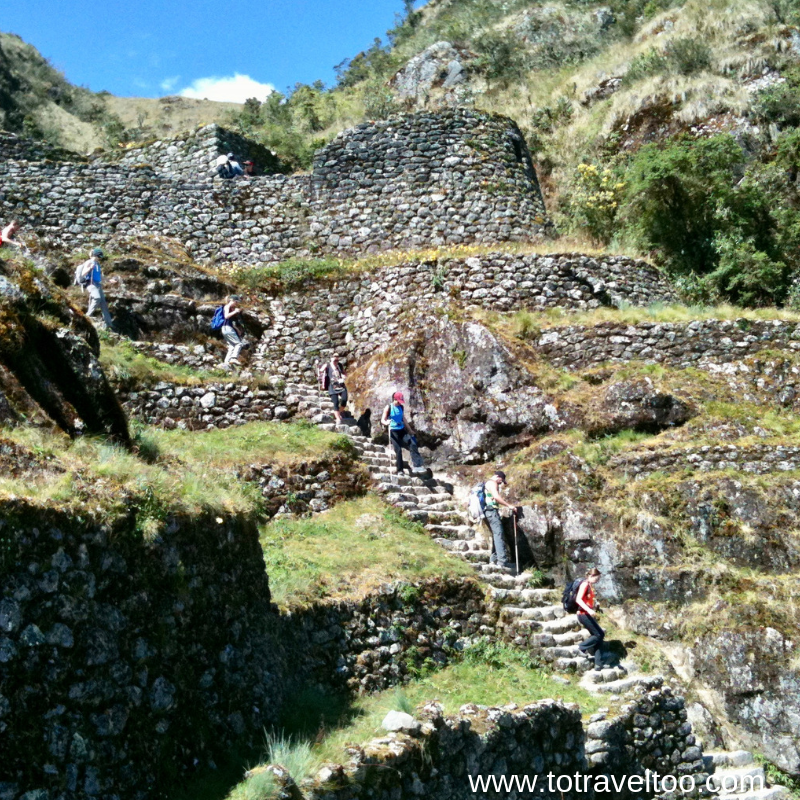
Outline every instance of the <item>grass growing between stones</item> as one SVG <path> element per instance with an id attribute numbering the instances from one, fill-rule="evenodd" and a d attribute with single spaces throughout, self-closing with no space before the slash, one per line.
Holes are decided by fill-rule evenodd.
<path id="1" fill-rule="evenodd" d="M 400 580 L 415 581 L 431 578 L 475 575 L 473 569 L 460 558 L 450 554 L 433 541 L 422 526 L 412 523 L 373 495 L 339 504 L 328 512 L 306 519 L 276 519 L 261 528 L 261 541 L 274 602 L 285 607 L 294 607 L 324 598 L 353 598 L 363 596 L 384 583 Z"/>
<path id="2" fill-rule="evenodd" d="M 238 378 L 221 369 L 203 370 L 181 365 L 173 365 L 143 354 L 124 341 L 113 341 L 106 336 L 101 345 L 100 361 L 112 382 L 117 386 L 135 388 L 148 387 L 160 382 L 172 382 L 186 386 L 195 386 L 210 382 L 237 382 Z"/>
<path id="3" fill-rule="evenodd" d="M 209 511 L 231 514 L 255 513 L 260 507 L 261 495 L 257 485 L 240 480 L 237 468 L 253 463 L 288 463 L 315 458 L 344 447 L 341 436 L 321 431 L 314 426 L 260 422 L 228 429 L 208 432 L 169 431 L 141 426 L 135 432 L 138 453 L 96 438 L 88 437 L 70 440 L 67 436 L 33 428 L 0 429 L 0 436 L 26 448 L 39 466 L 14 475 L 0 477 L 0 499 L 22 498 L 40 504 L 80 510 L 96 506 L 107 514 L 124 513 L 131 507 L 138 508 L 141 532 L 155 536 L 170 515 L 179 513 L 194 514 Z"/>
<path id="4" fill-rule="evenodd" d="M 686 323 L 705 320 L 781 320 L 791 322 L 800 322 L 800 312 L 787 308 L 744 308 L 727 304 L 711 306 L 655 303 L 645 307 L 624 305 L 619 308 L 604 307 L 590 310 L 573 310 L 561 308 L 551 308 L 540 311 L 525 310 L 507 314 L 494 311 L 474 311 L 475 317 L 491 325 L 498 330 L 526 341 L 535 341 L 545 329 L 572 326 L 593 326 L 605 323 L 636 325 L 642 323 Z"/>
<path id="5" fill-rule="evenodd" d="M 608 704 L 608 699 L 587 693 L 573 677 L 567 685 L 554 683 L 550 670 L 541 668 L 524 652 L 505 645 L 480 642 L 465 651 L 462 660 L 439 671 L 432 672 L 402 686 L 371 695 L 357 698 L 345 711 L 339 724 L 334 728 L 319 727 L 318 717 L 307 717 L 303 707 L 298 715 L 292 715 L 291 707 L 285 723 L 296 732 L 293 739 L 283 737 L 281 748 L 267 747 L 266 763 L 278 763 L 287 768 L 296 781 L 313 777 L 323 764 L 346 762 L 345 748 L 350 745 L 362 745 L 371 739 L 385 734 L 380 725 L 389 711 L 396 710 L 414 714 L 417 707 L 434 700 L 442 703 L 446 714 L 456 714 L 461 706 L 471 703 L 487 706 L 501 706 L 513 703 L 520 707 L 545 699 L 556 699 L 579 704 L 585 716 Z M 252 770 L 251 777 L 236 786 L 228 796 L 228 800 L 254 800 L 271 796 L 254 793 L 265 773 L 263 765 Z M 290 764 L 300 768 L 296 773 Z"/>
<path id="6" fill-rule="evenodd" d="M 421 249 L 389 250 L 356 258 L 325 257 L 304 259 L 294 258 L 261 267 L 232 264 L 218 268 L 219 274 L 247 291 L 282 291 L 299 287 L 307 282 L 340 280 L 388 267 L 504 254 L 557 256 L 570 253 L 599 257 L 610 255 L 628 255 L 630 250 L 624 253 L 576 236 L 530 243 L 504 242 L 493 244 L 473 244 L 441 246 Z"/>

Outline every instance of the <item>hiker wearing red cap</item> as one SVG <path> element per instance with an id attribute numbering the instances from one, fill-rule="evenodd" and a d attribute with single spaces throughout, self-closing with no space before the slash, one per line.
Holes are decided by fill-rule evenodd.
<path id="1" fill-rule="evenodd" d="M 388 428 L 391 443 L 395 452 L 397 473 L 402 474 L 404 467 L 402 455 L 403 446 L 409 450 L 413 467 L 416 470 L 424 469 L 424 463 L 418 449 L 415 431 L 405 419 L 404 408 L 404 395 L 400 392 L 395 392 L 391 403 L 384 408 L 381 423 Z"/>
<path id="2" fill-rule="evenodd" d="M 255 166 L 253 160 L 246 160 L 244 163 L 244 175 L 247 177 L 251 177 L 255 175 Z"/>

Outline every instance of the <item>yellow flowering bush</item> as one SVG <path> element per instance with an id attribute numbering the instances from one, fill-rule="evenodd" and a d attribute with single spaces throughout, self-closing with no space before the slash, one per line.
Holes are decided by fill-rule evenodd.
<path id="1" fill-rule="evenodd" d="M 582 162 L 577 168 L 574 178 L 570 201 L 574 218 L 579 225 L 585 229 L 594 240 L 607 243 L 613 235 L 617 213 L 623 197 L 626 186 L 625 182 L 620 180 L 610 168 Z"/>

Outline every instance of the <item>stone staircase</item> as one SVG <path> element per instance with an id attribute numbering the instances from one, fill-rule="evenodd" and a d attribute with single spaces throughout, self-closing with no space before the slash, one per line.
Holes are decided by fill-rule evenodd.
<path id="1" fill-rule="evenodd" d="M 461 504 L 455 499 L 453 484 L 438 477 L 421 477 L 396 474 L 393 452 L 362 435 L 352 417 L 336 426 L 332 405 L 328 397 L 315 387 L 290 382 L 285 387 L 287 402 L 296 403 L 300 413 L 323 429 L 347 434 L 371 474 L 375 490 L 410 519 L 423 525 L 437 543 L 470 564 L 498 608 L 500 632 L 503 638 L 534 653 L 560 671 L 581 672 L 593 669 L 593 662 L 579 652 L 578 645 L 588 634 L 577 624 L 574 615 L 567 615 L 560 603 L 560 590 L 530 587 L 531 576 L 528 572 L 516 576 L 501 566 L 490 563 L 491 547 L 488 533 L 472 523 Z"/>
<path id="2" fill-rule="evenodd" d="M 707 771 L 711 773 L 710 782 L 721 800 L 779 800 L 790 797 L 790 792 L 786 787 L 779 785 L 768 786 L 763 767 L 756 762 L 753 754 L 747 751 L 712 752 L 706 753 L 703 757 Z"/>
<path id="3" fill-rule="evenodd" d="M 410 519 L 422 524 L 438 544 L 470 563 L 498 610 L 498 630 L 504 639 L 537 655 L 557 671 L 582 673 L 581 686 L 596 694 L 620 695 L 639 687 L 649 690 L 659 688 L 664 681 L 661 675 L 629 675 L 623 665 L 594 670 L 592 660 L 580 653 L 578 645 L 588 634 L 577 622 L 574 616 L 565 612 L 560 602 L 560 589 L 531 587 L 529 574 L 513 575 L 502 567 L 490 563 L 489 535 L 473 524 L 454 496 L 454 485 L 440 478 L 397 475 L 394 466 L 394 454 L 361 434 L 352 417 L 337 426 L 329 398 L 315 387 L 299 384 L 286 384 L 286 400 L 296 401 L 300 413 L 323 429 L 347 434 L 372 476 L 375 490 Z M 782 800 L 791 796 L 788 788 L 777 785 L 767 786 L 763 769 L 748 751 L 710 752 L 703 757 L 719 800 Z"/>

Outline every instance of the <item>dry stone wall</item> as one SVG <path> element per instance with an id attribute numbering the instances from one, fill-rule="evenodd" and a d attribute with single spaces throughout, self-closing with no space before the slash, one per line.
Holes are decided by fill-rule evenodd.
<path id="1" fill-rule="evenodd" d="M 387 800 L 415 796 L 466 800 L 470 798 L 504 796 L 550 800 L 612 796 L 616 798 L 660 797 L 666 800 L 681 796 L 705 796 L 707 777 L 701 748 L 696 742 L 684 708 L 684 700 L 666 687 L 650 691 L 630 702 L 613 718 L 604 713 L 594 715 L 584 729 L 578 706 L 547 699 L 522 707 L 512 704 L 498 708 L 473 705 L 462 706 L 458 714 L 445 717 L 440 703 L 429 703 L 417 711 L 417 720 L 405 720 L 401 729 L 347 750 L 348 761 L 324 765 L 315 778 L 295 785 L 284 769 L 271 768 L 283 790 L 279 797 L 312 800 Z M 645 788 L 647 769 L 661 777 L 670 776 L 677 782 L 682 778 L 697 791 L 654 792 Z M 519 783 L 495 788 L 491 777 L 511 779 L 517 775 Z M 485 778 L 491 782 L 474 791 L 473 783 Z M 633 776 L 640 776 L 639 791 L 628 783 Z"/>
<path id="2" fill-rule="evenodd" d="M 281 390 L 275 387 L 251 387 L 244 383 L 223 382 L 212 382 L 201 385 L 182 385 L 172 382 L 159 382 L 152 387 L 133 391 L 122 389 L 118 390 L 118 396 L 129 415 L 152 425 L 158 425 L 167 429 L 202 430 L 221 429 L 250 422 L 287 419 L 296 413 L 296 403 L 287 402 Z"/>
<path id="3" fill-rule="evenodd" d="M 286 697 L 305 688 L 374 690 L 404 681 L 425 663 L 444 664 L 475 635 L 492 632 L 495 618 L 487 609 L 481 588 L 473 581 L 437 581 L 417 587 L 403 584 L 383 587 L 379 593 L 357 601 L 332 602 L 281 615 L 271 601 L 255 520 L 216 517 L 169 518 L 158 536 L 145 538 L 137 527 L 137 509 L 113 521 L 102 514 L 80 516 L 7 502 L 3 508 L 0 534 L 11 548 L 0 561 L 0 796 L 5 800 L 42 800 L 126 797 L 141 800 L 220 756 L 237 743 L 259 744 L 265 727 L 275 723 Z M 298 465 L 295 475 L 304 484 L 317 465 Z M 292 476 L 284 473 L 285 485 L 295 487 Z"/>
<path id="4" fill-rule="evenodd" d="M 569 369 L 578 369 L 609 362 L 640 360 L 667 364 L 680 367 L 699 366 L 709 363 L 728 363 L 765 349 L 788 350 L 800 350 L 800 323 L 780 320 L 717 320 L 712 319 L 680 323 L 640 323 L 633 325 L 611 322 L 588 326 L 564 326 L 547 330 L 538 338 L 537 347 L 546 359 L 557 366 Z"/>
<path id="5" fill-rule="evenodd" d="M 206 180 L 215 176 L 216 161 L 219 156 L 231 153 L 242 166 L 245 160 L 253 160 L 258 175 L 280 173 L 286 171 L 278 159 L 269 149 L 216 124 L 210 124 L 174 140 L 161 140 L 125 150 L 117 163 L 126 167 L 150 166 L 156 174 L 172 178 L 180 178 L 192 180 Z"/>
<path id="6" fill-rule="evenodd" d="M 111 523 L 102 512 L 80 516 L 5 503 L 0 531 L 12 548 L 0 571 L 0 794 L 10 799 L 145 797 L 156 786 L 223 752 L 241 738 L 256 738 L 262 726 L 273 721 L 285 691 L 281 644 L 270 633 L 270 594 L 254 520 L 208 516 L 192 519 L 172 517 L 160 535 L 148 539 L 137 530 L 137 509 Z"/>
<path id="7" fill-rule="evenodd" d="M 360 360 L 390 340 L 401 328 L 404 314 L 454 303 L 495 310 L 534 309 L 556 306 L 579 309 L 618 305 L 624 302 L 638 305 L 675 299 L 672 287 L 650 264 L 622 257 L 593 258 L 576 254 L 518 256 L 500 253 L 468 258 L 411 262 L 347 280 L 315 285 L 274 298 L 264 309 L 271 322 L 265 329 L 254 360 L 257 369 L 295 379 L 314 380 L 313 363 L 335 351 Z"/>
<path id="8" fill-rule="evenodd" d="M 517 126 L 507 118 L 460 110 L 436 114 L 409 115 L 347 131 L 318 153 L 312 175 L 203 180 L 182 173 L 208 158 L 212 145 L 194 142 L 134 152 L 118 163 L 73 163 L 7 158 L 0 163 L 0 212 L 15 216 L 55 245 L 70 249 L 103 242 L 115 233 L 162 234 L 180 239 L 198 260 L 220 260 L 255 264 L 315 253 L 353 254 L 399 247 L 495 241 L 529 241 L 540 237 L 546 225 L 543 201 L 527 149 Z M 175 156 L 181 175 L 170 174 L 169 158 Z"/>
<path id="9" fill-rule="evenodd" d="M 10 132 L 0 131 L 0 162 L 9 160 L 30 161 L 56 160 L 61 161 L 73 161 L 77 162 L 86 160 L 77 154 L 53 146 L 45 142 L 24 137 Z"/>
<path id="10" fill-rule="evenodd" d="M 730 445 L 706 445 L 695 447 L 671 449 L 665 452 L 657 451 L 641 454 L 633 454 L 614 458 L 609 463 L 609 467 L 634 477 L 644 477 L 654 472 L 673 472 L 681 470 L 708 471 L 732 470 L 754 474 L 764 474 L 776 472 L 791 472 L 800 470 L 800 447 L 788 445 L 770 444 L 747 446 Z"/>

